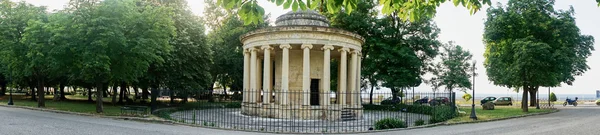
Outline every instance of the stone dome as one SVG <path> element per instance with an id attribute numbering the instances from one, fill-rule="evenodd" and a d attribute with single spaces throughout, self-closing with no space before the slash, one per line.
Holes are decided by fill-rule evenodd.
<path id="1" fill-rule="evenodd" d="M 278 17 L 277 16 L 276 22 L 276 26 L 316 26 L 329 27 L 330 24 L 328 19 L 324 16 L 313 10 L 308 9 L 306 10 L 297 10 L 296 12 L 292 11 L 289 12 Z"/>

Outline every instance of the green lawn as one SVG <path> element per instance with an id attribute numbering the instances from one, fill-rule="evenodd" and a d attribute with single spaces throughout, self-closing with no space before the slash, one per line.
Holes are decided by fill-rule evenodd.
<path id="1" fill-rule="evenodd" d="M 478 120 L 486 120 L 502 118 L 510 117 L 515 116 L 520 116 L 520 115 L 536 113 L 549 112 L 553 111 L 554 110 L 542 109 L 536 109 L 535 107 L 531 107 L 529 108 L 529 112 L 525 113 L 526 112 L 522 112 L 521 108 L 517 107 L 509 106 L 497 106 L 496 105 L 495 110 L 483 110 L 482 107 L 476 107 L 476 113 Z M 460 107 L 460 111 L 464 111 L 467 113 L 458 117 L 448 120 L 449 123 L 455 123 L 460 122 L 473 121 L 468 117 L 470 117 L 471 107 Z"/>
<path id="2" fill-rule="evenodd" d="M 53 109 L 58 110 L 75 112 L 92 114 L 97 115 L 117 116 L 120 115 L 120 105 L 115 106 L 105 103 L 103 107 L 104 107 L 104 113 L 100 114 L 96 113 L 96 109 L 95 102 L 89 102 L 81 100 L 58 101 L 52 100 L 52 96 L 46 96 L 46 100 L 45 104 L 47 109 Z M 13 96 L 14 105 L 20 106 L 37 107 L 37 102 L 27 99 L 23 96 Z M 0 97 L 0 104 L 6 105 L 8 101 L 8 96 Z"/>

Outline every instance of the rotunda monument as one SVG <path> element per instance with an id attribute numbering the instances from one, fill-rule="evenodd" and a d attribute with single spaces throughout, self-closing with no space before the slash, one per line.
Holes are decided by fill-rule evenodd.
<path id="1" fill-rule="evenodd" d="M 242 114 L 246 115 L 273 118 L 313 119 L 330 120 L 344 120 L 361 119 L 363 114 L 360 93 L 360 84 L 361 46 L 364 42 L 364 38 L 354 33 L 339 29 L 331 28 L 327 18 L 312 10 L 301 10 L 294 12 L 292 11 L 282 15 L 277 18 L 275 27 L 270 27 L 249 32 L 240 37 L 244 51 L 244 76 Z M 332 76 L 331 69 L 332 60 L 337 61 L 338 72 Z M 337 77 L 337 90 L 331 90 L 331 77 Z"/>

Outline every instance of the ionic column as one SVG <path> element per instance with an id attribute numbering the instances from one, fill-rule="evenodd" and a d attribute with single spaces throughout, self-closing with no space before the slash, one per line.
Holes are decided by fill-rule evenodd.
<path id="1" fill-rule="evenodd" d="M 330 59 L 331 61 L 330 55 L 330 51 L 334 49 L 334 47 L 330 45 L 326 45 L 321 49 L 324 50 L 324 54 L 323 73 L 323 83 L 322 87 L 323 91 L 323 102 L 322 106 L 328 106 L 330 103 L 330 99 L 329 95 L 330 89 L 330 66 Z"/>
<path id="2" fill-rule="evenodd" d="M 271 93 L 271 84 L 270 86 L 271 80 L 270 81 L 271 74 L 270 76 L 271 70 L 270 71 L 271 67 L 270 53 L 273 48 L 272 47 L 268 45 L 265 45 L 260 48 L 263 49 L 264 54 L 263 59 L 264 66 L 263 67 L 263 94 L 263 103 L 266 104 L 270 103 Z"/>
<path id="3" fill-rule="evenodd" d="M 263 100 L 265 99 L 261 100 L 261 92 L 263 92 L 262 81 L 262 74 L 261 69 L 263 69 L 262 66 L 264 64 L 260 64 L 263 63 L 262 59 L 258 59 L 257 57 L 257 68 L 256 72 L 257 76 L 256 75 L 257 84 L 256 82 L 257 88 L 255 98 L 257 103 L 260 102 L 265 101 Z"/>
<path id="4" fill-rule="evenodd" d="M 288 104 L 289 80 L 289 49 L 291 49 L 291 46 L 288 44 L 282 44 L 284 45 L 280 45 L 280 47 L 282 50 L 282 64 L 281 85 L 281 94 L 282 98 L 279 99 L 281 99 L 281 103 L 282 105 L 286 105 Z"/>
<path id="5" fill-rule="evenodd" d="M 301 47 L 302 50 L 303 48 L 303 77 L 302 81 L 303 81 L 302 85 L 303 93 L 303 105 L 310 105 L 310 62 L 310 48 L 311 50 L 313 46 L 309 44 L 303 44 Z"/>
<path id="6" fill-rule="evenodd" d="M 357 93 L 360 93 L 360 87 L 361 89 L 360 84 L 361 76 L 361 69 L 362 57 L 362 53 L 359 53 L 358 56 L 358 66 L 356 83 Z M 362 100 L 361 95 L 362 94 L 356 94 L 357 99 L 358 99 L 356 104 L 359 105 L 361 105 Z"/>
<path id="7" fill-rule="evenodd" d="M 257 51 L 253 46 L 252 48 L 248 48 L 248 49 L 250 52 L 250 68 L 249 66 L 250 72 L 249 70 L 250 74 L 249 79 L 250 83 L 249 102 L 255 103 L 257 102 L 256 95 L 257 90 L 258 92 L 257 80 L 258 76 L 257 78 L 257 56 L 256 51 Z"/>
<path id="8" fill-rule="evenodd" d="M 347 48 L 343 48 L 339 49 L 340 53 L 341 53 L 340 64 L 340 76 L 339 80 L 340 86 L 338 92 L 339 100 L 340 100 L 338 104 L 342 105 L 346 105 L 347 87 L 346 82 L 347 84 L 347 52 L 350 50 Z"/>
<path id="9" fill-rule="evenodd" d="M 351 53 L 350 67 L 349 72 L 348 72 L 350 76 L 348 81 L 349 83 L 349 89 L 348 89 L 350 100 L 350 105 L 355 105 L 357 99 L 356 98 L 355 94 L 357 94 L 356 91 L 356 86 L 357 60 L 357 56 L 358 52 L 356 50 L 352 50 Z"/>
<path id="10" fill-rule="evenodd" d="M 245 103 L 249 101 L 249 95 L 248 97 L 250 90 L 249 82 L 250 72 L 250 51 L 247 50 L 249 49 L 244 49 L 244 66 L 243 83 L 243 102 L 245 102 Z"/>

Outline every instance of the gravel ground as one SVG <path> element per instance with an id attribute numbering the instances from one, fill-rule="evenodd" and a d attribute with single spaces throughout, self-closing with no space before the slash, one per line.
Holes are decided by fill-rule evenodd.
<path id="1" fill-rule="evenodd" d="M 332 132 L 337 133 L 368 131 L 376 121 L 385 118 L 394 118 L 407 119 L 409 126 L 413 126 L 415 120 L 422 119 L 428 122 L 429 116 L 425 115 L 410 113 L 383 111 L 364 111 L 364 119 L 345 121 L 306 120 L 298 120 L 267 118 L 252 116 L 248 116 L 240 114 L 241 109 L 206 109 L 202 110 L 192 110 L 176 112 L 170 116 L 177 121 L 205 126 L 229 129 L 236 129 L 257 131 L 276 132 L 310 133 Z"/>

